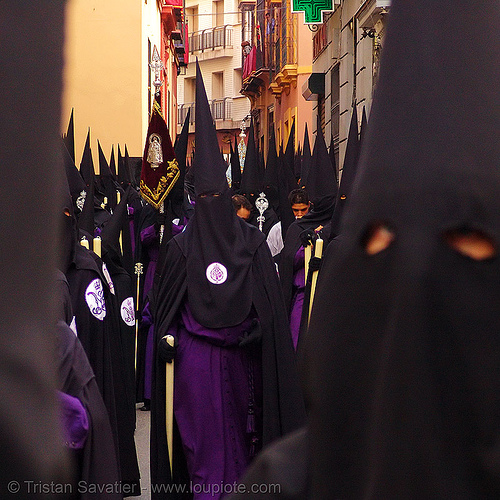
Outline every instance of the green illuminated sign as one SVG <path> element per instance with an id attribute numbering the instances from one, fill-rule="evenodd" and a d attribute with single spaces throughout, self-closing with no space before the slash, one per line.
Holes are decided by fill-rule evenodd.
<path id="1" fill-rule="evenodd" d="M 329 11 L 333 11 L 333 0 L 292 0 L 292 12 L 296 13 L 304 11 L 305 17 L 305 24 L 319 24 L 323 23 L 323 13 Z"/>

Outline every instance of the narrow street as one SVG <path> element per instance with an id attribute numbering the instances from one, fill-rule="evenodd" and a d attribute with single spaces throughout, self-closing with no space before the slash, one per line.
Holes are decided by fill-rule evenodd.
<path id="1" fill-rule="evenodd" d="M 150 411 L 142 411 L 137 408 L 142 407 L 142 403 L 137 405 L 136 414 L 137 415 L 136 426 L 135 439 L 141 477 L 141 486 L 142 492 L 141 496 L 132 498 L 138 498 L 146 500 L 151 498 L 150 483 L 149 456 L 150 421 Z"/>

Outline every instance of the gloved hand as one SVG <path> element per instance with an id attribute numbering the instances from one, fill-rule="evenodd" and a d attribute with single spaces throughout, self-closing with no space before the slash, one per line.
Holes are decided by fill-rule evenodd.
<path id="1" fill-rule="evenodd" d="M 319 271 L 321 267 L 321 265 L 322 259 L 318 257 L 312 257 L 309 262 L 309 272 Z"/>
<path id="2" fill-rule="evenodd" d="M 159 210 L 156 214 L 156 216 L 154 226 L 157 233 L 162 225 L 164 226 L 165 225 L 166 217 L 164 213 L 160 213 Z"/>
<path id="3" fill-rule="evenodd" d="M 318 237 L 313 229 L 307 229 L 303 231 L 299 235 L 302 245 L 305 247 L 311 244 Z"/>
<path id="4" fill-rule="evenodd" d="M 176 337 L 174 337 L 174 344 L 172 347 L 167 341 L 167 335 L 160 339 L 158 346 L 158 355 L 160 359 L 164 362 L 171 363 L 175 357 L 178 345 L 178 341 Z"/>
<path id="5" fill-rule="evenodd" d="M 239 337 L 239 346 L 242 347 L 247 347 L 247 346 L 260 344 L 262 337 L 262 330 L 260 322 L 257 318 L 254 318 L 251 323 L 249 330 L 244 332 L 243 336 Z"/>

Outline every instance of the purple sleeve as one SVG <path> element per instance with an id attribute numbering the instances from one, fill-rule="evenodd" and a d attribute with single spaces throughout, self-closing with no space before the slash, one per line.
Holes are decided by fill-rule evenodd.
<path id="1" fill-rule="evenodd" d="M 158 238 L 158 234 L 156 230 L 154 225 L 151 225 L 141 231 L 140 236 L 141 242 L 146 245 L 150 245 L 154 243 L 159 241 Z"/>
<path id="2" fill-rule="evenodd" d="M 175 236 L 181 233 L 183 230 L 185 226 L 180 224 L 179 225 L 172 223 L 172 236 Z"/>
<path id="3" fill-rule="evenodd" d="M 305 261 L 304 248 L 302 245 L 297 252 L 294 258 L 294 274 L 293 285 L 296 287 L 301 288 L 305 287 Z"/>
<path id="4" fill-rule="evenodd" d="M 60 420 L 65 444 L 68 448 L 75 449 L 81 449 L 85 444 L 89 430 L 89 422 L 86 410 L 80 400 L 63 392 L 58 391 L 58 397 L 60 405 Z"/>

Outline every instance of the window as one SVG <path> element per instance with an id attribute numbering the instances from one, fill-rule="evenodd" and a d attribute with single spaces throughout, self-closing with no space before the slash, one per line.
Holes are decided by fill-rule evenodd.
<path id="1" fill-rule="evenodd" d="M 224 98 L 224 81 L 223 72 L 213 72 L 212 75 L 212 99 L 220 99 Z"/>
<path id="2" fill-rule="evenodd" d="M 184 81 L 184 103 L 193 103 L 195 100 L 195 78 L 185 78 Z"/>
<path id="3" fill-rule="evenodd" d="M 213 2 L 213 18 L 212 22 L 214 27 L 219 27 L 224 26 L 224 0 L 217 0 Z"/>
<path id="4" fill-rule="evenodd" d="M 189 31 L 190 33 L 195 32 L 199 30 L 198 17 L 198 6 L 192 6 L 194 7 L 186 8 L 186 15 Z"/>

